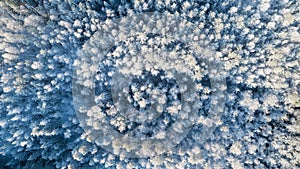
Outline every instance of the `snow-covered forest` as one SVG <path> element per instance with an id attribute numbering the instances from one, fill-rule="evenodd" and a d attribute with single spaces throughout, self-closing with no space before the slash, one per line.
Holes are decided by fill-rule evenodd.
<path id="1" fill-rule="evenodd" d="M 292 169 L 300 168 L 300 6 L 300 0 L 0 0 L 0 168 L 48 168 L 118 168 L 189 168 L 222 169 L 283 168 Z"/>

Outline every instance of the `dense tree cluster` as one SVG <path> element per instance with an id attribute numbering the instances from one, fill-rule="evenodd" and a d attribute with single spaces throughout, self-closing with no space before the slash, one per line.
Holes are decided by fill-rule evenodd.
<path id="1" fill-rule="evenodd" d="M 167 0 L 148 1 L 144 0 L 16 0 L 2 0 L 0 6 L 0 167 L 21 168 L 216 168 L 300 168 L 300 162 L 300 82 L 300 11 L 300 2 L 296 0 L 266 0 L 226 1 L 210 0 L 203 1 Z M 146 143 L 141 146 L 140 153 L 150 155 L 142 158 L 130 158 L 130 153 L 134 146 L 131 141 L 125 142 L 109 139 L 109 134 L 123 135 L 127 133 L 131 138 L 147 139 L 151 138 L 164 139 L 171 131 L 166 129 L 172 125 L 177 133 L 187 132 L 180 140 L 172 140 L 164 146 L 173 147 L 168 151 L 163 151 Z M 123 91 L 132 107 L 130 110 L 142 113 L 151 107 L 151 103 L 156 105 L 154 117 L 134 114 L 126 120 L 113 106 L 114 93 L 110 93 L 113 83 L 114 71 L 126 75 L 115 81 L 116 85 L 126 84 L 129 76 L 134 76 L 128 84 L 129 88 Z M 80 84 L 88 88 L 96 84 L 95 91 L 95 103 L 101 106 L 86 110 L 84 106 L 77 110 L 74 99 L 74 72 L 83 77 L 94 75 L 96 83 L 79 79 Z M 177 23 L 176 34 L 168 34 L 167 26 L 173 24 L 156 22 L 154 27 L 148 28 L 146 23 L 135 23 L 134 17 L 144 13 L 159 13 L 165 16 L 180 18 Z M 176 74 L 171 69 L 188 74 L 194 82 L 197 92 L 187 97 L 181 94 L 190 89 L 180 84 Z M 96 135 L 85 128 L 82 123 L 82 117 L 89 117 L 84 123 L 91 128 L 100 130 L 102 123 L 108 124 L 112 132 Z M 104 54 L 101 50 L 111 39 L 103 39 L 98 32 L 108 32 L 113 37 L 119 40 Z M 181 105 L 179 101 L 183 98 L 197 101 L 194 107 L 197 111 Z M 215 109 L 222 97 L 216 94 L 214 88 L 225 92 L 224 105 L 223 110 Z M 214 79 L 221 76 L 225 84 L 214 86 Z M 116 18 L 120 21 L 121 32 L 114 30 Z M 184 120 L 195 116 L 192 127 L 186 124 Z M 97 60 L 99 64 L 93 65 L 88 60 Z M 179 111 L 186 112 L 193 112 L 191 117 Z M 163 50 L 168 51 L 168 55 L 161 55 Z M 78 117 L 78 112 L 87 116 Z M 143 122 L 143 118 L 154 122 Z M 153 19 L 149 14 L 149 22 Z M 150 154 L 160 154 L 155 157 Z M 218 63 L 222 69 L 218 69 Z M 184 130 L 186 126 L 191 128 Z"/>

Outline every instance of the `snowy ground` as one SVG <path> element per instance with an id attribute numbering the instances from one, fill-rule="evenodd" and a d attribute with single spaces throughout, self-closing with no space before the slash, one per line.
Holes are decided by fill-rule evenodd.
<path id="1" fill-rule="evenodd" d="M 214 0 L 200 1 L 168 0 L 163 1 L 99 0 L 16 0 L 2 0 L 0 7 L 0 168 L 215 168 L 300 168 L 300 68 L 299 64 L 300 52 L 300 2 L 296 0 L 246 0 L 222 1 Z"/>

